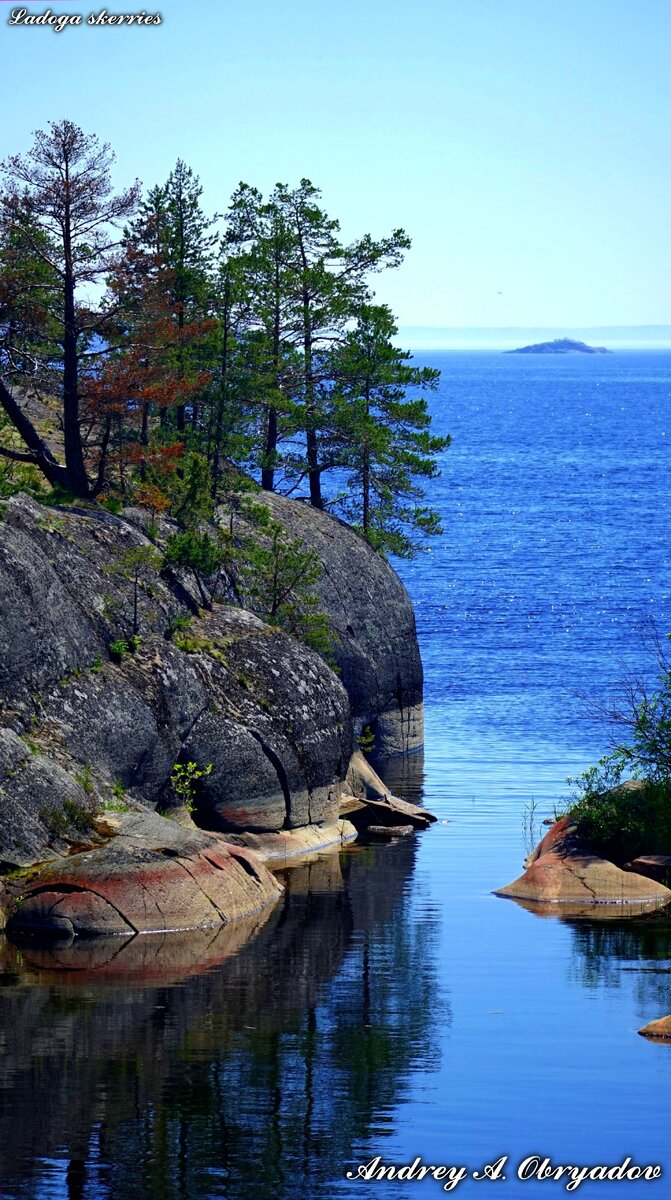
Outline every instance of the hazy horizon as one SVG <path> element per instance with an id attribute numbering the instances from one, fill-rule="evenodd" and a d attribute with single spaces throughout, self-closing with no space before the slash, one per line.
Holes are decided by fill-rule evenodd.
<path id="1" fill-rule="evenodd" d="M 433 326 L 404 324 L 399 327 L 398 342 L 415 350 L 468 349 L 513 349 L 527 345 L 566 337 L 614 350 L 671 349 L 671 325 L 660 324 L 652 325 L 567 326 Z"/>

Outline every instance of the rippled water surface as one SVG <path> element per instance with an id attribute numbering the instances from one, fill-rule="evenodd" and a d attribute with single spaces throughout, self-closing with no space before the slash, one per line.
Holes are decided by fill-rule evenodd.
<path id="1" fill-rule="evenodd" d="M 457 1194 L 497 1193 L 507 1200 L 565 1195 L 561 1182 L 518 1181 L 516 1163 L 533 1153 L 571 1164 L 661 1163 L 666 1176 L 656 1183 L 586 1183 L 579 1195 L 671 1198 L 671 1045 L 650 1044 L 635 1033 L 643 1023 L 671 1012 L 671 921 L 665 916 L 594 921 L 542 918 L 490 893 L 519 874 L 530 822 L 546 816 L 565 792 L 564 778 L 588 765 L 606 749 L 605 732 L 584 703 L 608 697 L 626 669 L 650 670 L 639 629 L 651 617 L 662 634 L 671 629 L 671 583 L 668 570 L 671 353 L 537 359 L 456 353 L 426 357 L 443 371 L 441 390 L 432 400 L 437 430 L 454 436 L 431 495 L 446 527 L 429 554 L 400 568 L 415 603 L 426 676 L 427 732 L 426 756 L 389 767 L 389 781 L 408 798 L 422 797 L 442 820 L 429 832 L 384 848 L 355 848 L 288 872 L 286 893 L 275 909 L 218 934 L 93 944 L 87 950 L 0 946 L 0 1197 L 4 1200 L 204 1200 L 210 1198 L 325 1200 L 347 1196 L 428 1197 L 444 1194 L 438 1182 L 349 1182 L 344 1173 L 380 1153 L 385 1163 L 425 1162 L 478 1168 L 507 1154 L 506 1182 L 464 1181 Z"/>

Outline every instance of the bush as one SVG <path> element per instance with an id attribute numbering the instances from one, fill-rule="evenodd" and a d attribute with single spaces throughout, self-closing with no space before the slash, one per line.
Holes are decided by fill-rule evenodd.
<path id="1" fill-rule="evenodd" d="M 113 661 L 120 663 L 128 652 L 129 648 L 128 642 L 124 639 L 118 639 L 109 643 L 108 648 L 109 654 Z"/>
<path id="2" fill-rule="evenodd" d="M 164 562 L 166 566 L 183 568 L 191 571 L 196 582 L 202 603 L 208 609 L 213 606 L 205 591 L 203 581 L 217 574 L 223 565 L 225 554 L 223 546 L 219 544 L 206 532 L 188 530 L 182 533 L 172 535 L 168 538 Z"/>
<path id="3" fill-rule="evenodd" d="M 667 782 L 642 782 L 640 787 L 628 787 L 622 783 L 604 789 L 604 779 L 598 777 L 599 768 L 592 768 L 592 781 L 577 803 L 571 809 L 571 815 L 580 833 L 590 844 L 596 853 L 620 865 L 640 855 L 649 854 L 671 854 L 671 785 Z"/>
<path id="4" fill-rule="evenodd" d="M 656 688 L 650 689 L 640 678 L 626 681 L 624 707 L 606 714 L 612 723 L 627 730 L 626 740 L 615 742 L 610 753 L 579 776 L 568 780 L 574 790 L 569 810 L 580 832 L 592 845 L 596 852 L 619 863 L 643 854 L 671 854 L 671 665 L 656 634 L 654 644 L 658 670 Z M 623 787 L 623 779 L 639 780 L 639 787 Z"/>
<path id="5" fill-rule="evenodd" d="M 277 521 L 269 520 L 265 527 L 266 540 L 262 543 L 252 538 L 246 541 L 241 576 L 241 591 L 245 604 L 264 620 L 297 638 L 329 659 L 332 646 L 332 638 L 327 615 L 320 610 L 320 599 L 314 588 L 324 571 L 316 551 L 306 547 L 300 539 L 293 539 Z"/>
<path id="6" fill-rule="evenodd" d="M 214 765 L 210 762 L 203 768 L 199 768 L 195 762 L 190 761 L 186 763 L 174 763 L 172 770 L 170 780 L 174 790 L 180 798 L 184 806 L 189 813 L 194 813 L 197 788 L 199 780 L 211 774 Z"/>

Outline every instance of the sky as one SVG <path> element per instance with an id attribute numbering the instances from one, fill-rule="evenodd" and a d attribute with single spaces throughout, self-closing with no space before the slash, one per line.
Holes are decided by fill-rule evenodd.
<path id="1" fill-rule="evenodd" d="M 403 266 L 376 279 L 376 294 L 394 310 L 402 327 L 532 327 L 560 333 L 591 327 L 671 324 L 671 245 L 668 210 L 671 193 L 671 104 L 668 77 L 671 7 L 667 0 L 414 0 L 339 0 L 337 6 L 309 0 L 155 0 L 142 0 L 148 13 L 161 12 L 161 26 L 51 29 L 6 24 L 18 0 L 0 0 L 0 42 L 2 50 L 0 157 L 29 149 L 33 131 L 65 116 L 111 144 L 117 155 L 115 180 L 120 187 L 138 176 L 147 186 L 164 181 L 180 156 L 202 179 L 205 209 L 222 212 L 240 179 L 267 191 L 278 181 L 294 184 L 306 176 L 322 190 L 325 210 L 340 220 L 345 239 L 404 227 L 413 243 Z M 23 2 L 28 13 L 99 13 L 102 5 L 84 0 L 53 0 L 53 4 Z M 109 0 L 108 12 L 141 12 L 136 0 Z"/>

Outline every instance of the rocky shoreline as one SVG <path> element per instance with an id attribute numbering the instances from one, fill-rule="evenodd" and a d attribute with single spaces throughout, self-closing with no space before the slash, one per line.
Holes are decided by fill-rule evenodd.
<path id="1" fill-rule="evenodd" d="M 209 611 L 184 573 L 163 570 L 137 584 L 121 566 L 130 549 L 153 546 L 157 536 L 139 510 L 114 515 L 98 506 L 47 508 L 21 494 L 4 504 L 0 526 L 0 822 L 0 900 L 9 928 L 67 935 L 206 928 L 253 913 L 277 900 L 280 888 L 267 865 L 352 839 L 368 827 L 391 837 L 428 824 L 424 811 L 393 803 L 357 749 L 363 729 L 381 755 L 409 753 L 422 747 L 422 673 L 411 602 L 393 569 L 354 532 L 327 514 L 276 496 L 264 497 L 275 519 L 317 552 L 325 570 L 317 589 L 333 635 L 332 663 L 241 607 L 230 579 L 215 583 Z M 181 762 L 203 768 L 194 802 L 186 808 L 174 785 L 173 767 Z M 128 640 L 130 614 L 140 607 L 142 639 Z"/>

